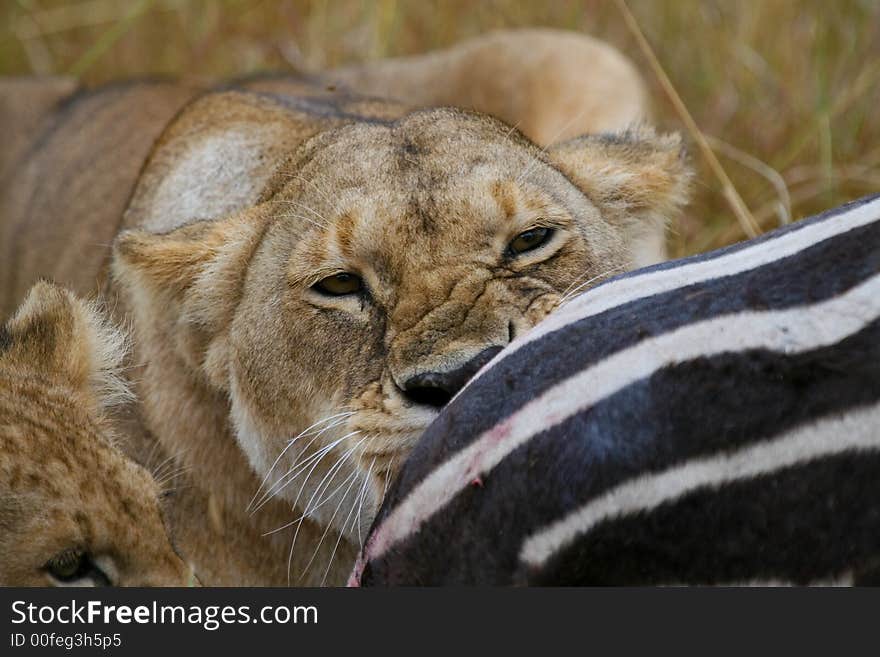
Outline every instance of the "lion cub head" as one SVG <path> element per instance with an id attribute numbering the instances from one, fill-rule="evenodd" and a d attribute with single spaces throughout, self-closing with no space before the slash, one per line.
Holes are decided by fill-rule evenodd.
<path id="1" fill-rule="evenodd" d="M 160 513 L 157 484 L 147 472 L 125 457 L 114 444 L 103 409 L 127 394 L 114 372 L 121 357 L 123 339 L 119 333 L 107 327 L 91 308 L 57 286 L 40 282 L 31 291 L 16 315 L 0 331 L 0 555 L 0 586 L 187 585 L 189 572 L 171 547 Z"/>
<path id="2" fill-rule="evenodd" d="M 495 119 L 450 108 L 409 113 L 397 119 L 348 119 L 320 130 L 282 154 L 278 144 L 300 124 L 282 130 L 275 115 L 248 124 L 244 118 L 223 129 L 200 127 L 196 119 L 165 138 L 135 197 L 135 207 L 161 208 L 141 223 L 149 229 L 124 232 L 115 245 L 115 273 L 129 294 L 139 343 L 170 344 L 177 364 L 189 373 L 188 386 L 201 385 L 223 393 L 238 443 L 269 491 L 285 498 L 302 512 L 351 535 L 370 521 L 388 479 L 423 430 L 472 375 L 497 352 L 540 320 L 568 295 L 632 266 L 639 240 L 652 233 L 684 202 L 687 174 L 678 137 L 657 135 L 647 129 L 610 136 L 583 137 L 544 150 Z M 167 391 L 175 379 L 166 368 L 148 388 Z M 164 192 L 184 189 L 176 206 Z M 238 200 L 223 207 L 224 189 Z M 191 174 L 196 164 L 207 169 L 198 177 Z"/>

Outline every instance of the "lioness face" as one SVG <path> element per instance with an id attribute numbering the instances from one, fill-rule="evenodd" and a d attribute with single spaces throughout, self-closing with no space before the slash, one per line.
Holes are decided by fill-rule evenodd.
<path id="1" fill-rule="evenodd" d="M 136 235 L 123 242 L 117 254 L 145 270 L 170 258 L 168 249 L 214 244 L 193 269 L 193 283 L 184 288 L 181 315 L 198 319 L 200 337 L 182 343 L 198 342 L 201 356 L 193 361 L 209 379 L 228 393 L 238 442 L 268 490 L 289 500 L 302 512 L 353 537 L 367 529 L 390 478 L 426 426 L 476 371 L 504 346 L 538 322 L 568 294 L 631 267 L 633 243 L 640 231 L 663 220 L 683 199 L 685 174 L 678 141 L 644 132 L 613 138 L 575 140 L 545 153 L 509 127 L 488 118 L 448 109 L 414 113 L 392 124 L 352 124 L 311 139 L 280 168 L 257 207 L 202 227 L 189 226 L 163 237 Z M 205 318 L 217 312 L 214 306 L 230 307 L 232 316 L 223 322 Z M 237 301 L 233 306 L 219 299 L 233 295 Z"/>

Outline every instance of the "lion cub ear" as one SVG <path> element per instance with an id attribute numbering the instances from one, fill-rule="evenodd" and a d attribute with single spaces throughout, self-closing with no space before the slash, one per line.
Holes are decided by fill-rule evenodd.
<path id="1" fill-rule="evenodd" d="M 609 222 L 620 227 L 629 241 L 638 265 L 650 264 L 647 260 L 663 260 L 663 254 L 650 255 L 645 248 L 661 249 L 663 233 L 670 219 L 675 216 L 688 201 L 692 171 L 688 165 L 680 134 L 657 135 L 651 127 L 639 127 L 620 133 L 582 136 L 551 147 L 547 152 L 555 165 L 596 204 Z"/>
<path id="2" fill-rule="evenodd" d="M 21 371 L 34 371 L 47 378 L 60 377 L 91 401 L 98 408 L 105 408 L 130 399 L 130 393 L 119 372 L 127 350 L 127 336 L 107 320 L 94 302 L 85 302 L 64 288 L 48 282 L 39 282 L 30 289 L 24 302 L 0 332 L 0 361 Z"/>

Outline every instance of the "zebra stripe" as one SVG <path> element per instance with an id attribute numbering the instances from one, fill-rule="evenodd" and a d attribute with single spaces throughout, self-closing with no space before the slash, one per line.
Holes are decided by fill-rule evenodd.
<path id="1" fill-rule="evenodd" d="M 648 511 L 700 487 L 719 486 L 735 480 L 751 478 L 819 458 L 852 450 L 877 450 L 880 446 L 880 405 L 872 406 L 821 420 L 812 426 L 801 427 L 770 440 L 727 454 L 709 458 L 696 459 L 658 473 L 636 478 L 614 488 L 526 539 L 520 553 L 520 560 L 534 568 L 543 566 L 546 561 L 576 538 L 609 518 Z"/>
<path id="2" fill-rule="evenodd" d="M 715 254 L 658 265 L 608 282 L 583 295 L 504 351 L 444 409 L 419 443 L 387 495 L 352 578 L 353 583 L 692 583 L 865 581 L 880 577 L 880 516 L 866 501 L 880 496 L 880 456 L 873 441 L 880 431 L 875 413 L 880 401 L 880 199 L 875 196 Z"/>
<path id="3" fill-rule="evenodd" d="M 533 584 L 722 584 L 779 580 L 800 586 L 835 580 L 842 584 L 848 573 L 853 585 L 878 584 L 878 524 L 874 501 L 880 493 L 877 475 L 880 462 L 876 449 L 833 454 L 756 477 L 698 489 L 648 511 L 612 518 L 597 525 L 551 557 L 542 568 L 521 567 L 512 581 Z"/>
<path id="4" fill-rule="evenodd" d="M 372 537 L 367 554 L 370 559 L 380 557 L 390 547 L 416 531 L 423 521 L 441 509 L 476 478 L 486 475 L 509 454 L 543 430 L 551 428 L 579 411 L 587 408 L 655 371 L 679 361 L 728 352 L 756 349 L 766 349 L 791 354 L 835 343 L 865 327 L 880 316 L 880 276 L 875 276 L 842 296 L 813 306 L 782 311 L 754 312 L 723 316 L 678 329 L 618 353 L 564 381 L 529 403 L 436 469 L 394 509 Z"/>

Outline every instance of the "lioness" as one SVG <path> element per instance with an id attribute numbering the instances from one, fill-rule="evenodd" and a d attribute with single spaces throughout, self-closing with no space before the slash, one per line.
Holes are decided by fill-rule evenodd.
<path id="1" fill-rule="evenodd" d="M 103 113 L 108 132 L 130 146 L 149 140 L 125 127 L 129 111 L 159 133 L 150 109 L 186 104 L 160 133 L 143 167 L 115 150 L 72 104 L 37 138 L 40 145 L 6 180 L 2 203 L 4 253 L 13 258 L 6 272 L 20 284 L 37 268 L 67 271 L 82 286 L 98 275 L 114 233 L 111 288 L 133 319 L 143 424 L 166 451 L 191 470 L 192 487 L 181 494 L 174 529 L 204 584 L 342 583 L 392 473 L 423 429 L 477 369 L 571 294 L 634 264 L 684 200 L 688 175 L 678 138 L 643 129 L 602 136 L 583 136 L 539 147 L 513 126 L 479 112 L 448 108 L 419 109 L 418 89 L 434 89 L 439 57 L 459 71 L 460 79 L 444 79 L 444 102 L 483 109 L 504 105 L 504 98 L 473 98 L 480 72 L 511 77 L 534 89 L 548 61 L 575 60 L 600 81 L 589 94 L 569 67 L 565 75 L 585 98 L 567 121 L 528 119 L 546 135 L 610 127 L 607 114 L 592 111 L 610 73 L 635 101 L 620 111 L 621 127 L 644 113 L 638 77 L 621 75 L 621 56 L 592 40 L 540 31 L 495 36 L 442 54 L 329 75 L 333 85 L 277 78 L 246 81 L 186 102 L 188 91 L 169 83 L 96 92 L 80 101 Z M 112 206 L 134 185 L 122 222 L 83 186 L 85 199 L 72 195 L 56 173 L 89 161 L 97 149 L 68 135 L 80 119 L 106 149 L 91 170 Z M 359 96 L 344 85 L 345 79 L 381 86 L 408 77 L 408 104 Z M 92 231 L 86 255 L 63 246 L 83 225 Z M 481 69 L 491 52 L 523 52 L 520 60 L 506 56 Z M 15 251 L 42 238 L 50 248 Z M 61 219 L 66 205 L 79 222 Z M 50 189 L 61 194 L 49 202 L 41 195 Z"/>
<path id="2" fill-rule="evenodd" d="M 149 473 L 126 457 L 117 444 L 106 409 L 129 396 L 118 372 L 124 352 L 125 336 L 107 323 L 95 308 L 56 286 L 42 281 L 32 288 L 21 307 L 5 325 L 0 323 L 0 586 L 157 586 L 186 586 L 191 574 L 169 543 L 159 501 L 160 488 Z"/>

